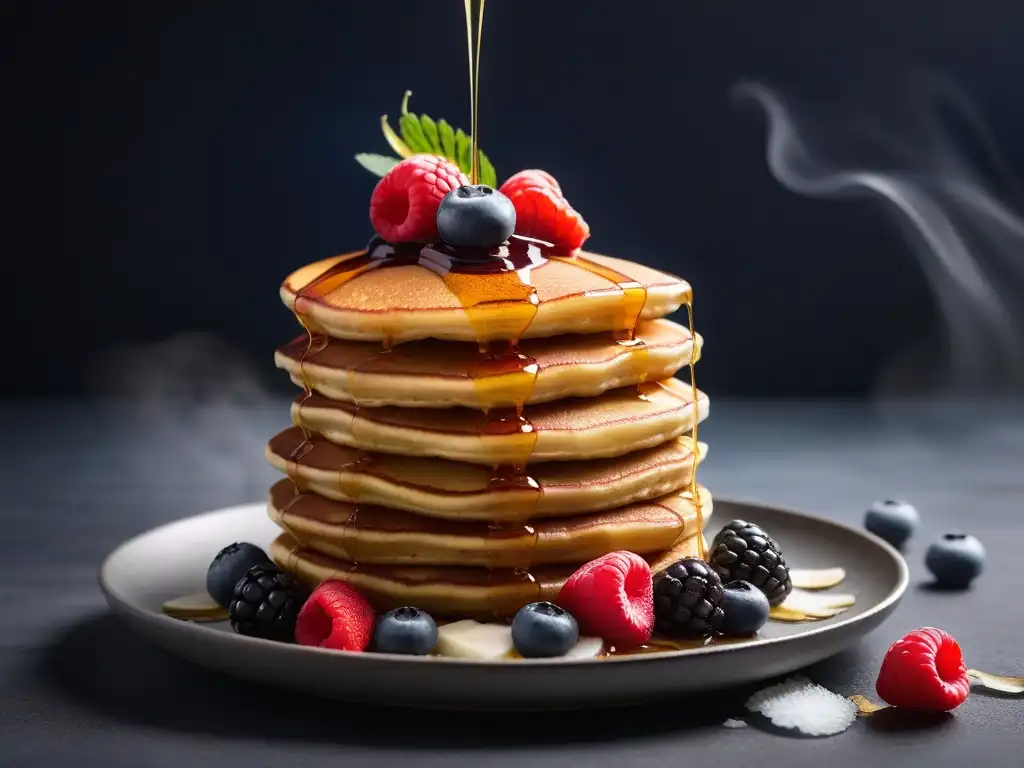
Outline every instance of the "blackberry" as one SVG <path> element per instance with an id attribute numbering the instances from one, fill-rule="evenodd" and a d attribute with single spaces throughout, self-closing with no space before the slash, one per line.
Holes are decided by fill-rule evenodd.
<path id="1" fill-rule="evenodd" d="M 667 637 L 700 637 L 719 632 L 724 618 L 724 613 L 720 607 L 723 597 L 723 587 L 719 575 L 704 561 L 694 558 L 686 558 L 673 564 L 656 576 L 654 581 L 655 631 Z"/>
<path id="2" fill-rule="evenodd" d="M 733 520 L 718 533 L 712 543 L 710 557 L 711 565 L 723 582 L 747 581 L 764 592 L 771 606 L 777 606 L 785 600 L 793 589 L 789 569 L 776 542 L 760 527 L 742 520 Z"/>
<path id="3" fill-rule="evenodd" d="M 271 564 L 260 564 L 252 567 L 235 585 L 233 598 L 228 608 L 229 617 L 233 628 L 239 634 L 271 640 L 293 642 L 297 616 L 308 595 L 292 575 Z"/>

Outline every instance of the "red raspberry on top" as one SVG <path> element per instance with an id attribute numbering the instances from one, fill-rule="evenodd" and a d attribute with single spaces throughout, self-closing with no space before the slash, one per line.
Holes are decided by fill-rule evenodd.
<path id="1" fill-rule="evenodd" d="M 527 169 L 519 172 L 510 177 L 501 187 L 499 191 L 509 197 L 516 192 L 529 187 L 551 188 L 557 195 L 562 196 L 562 191 L 557 181 L 551 174 L 539 169 Z"/>
<path id="2" fill-rule="evenodd" d="M 573 209 L 564 196 L 556 180 L 546 172 L 534 169 L 519 172 L 508 179 L 499 190 L 511 200 L 516 211 L 516 233 L 545 241 L 570 251 L 580 248 L 590 235 L 589 227 L 581 215 Z"/>
<path id="3" fill-rule="evenodd" d="M 616 551 L 585 564 L 569 577 L 559 593 L 557 604 L 575 617 L 582 634 L 601 638 L 607 643 L 624 649 L 641 645 L 650 639 L 654 624 L 654 610 L 652 574 L 648 563 L 638 555 L 627 551 Z"/>
<path id="4" fill-rule="evenodd" d="M 970 683 L 960 647 L 953 637 L 941 629 L 923 628 L 911 632 L 891 646 L 884 657 L 876 684 L 876 691 L 881 698 L 891 705 L 907 709 L 931 711 L 949 711 L 964 703 L 970 692 Z"/>
<path id="5" fill-rule="evenodd" d="M 361 594 L 352 586 L 337 580 L 328 580 L 321 583 L 312 593 L 298 614 L 295 630 L 295 639 L 298 644 L 338 650 L 361 652 L 367 648 L 373 636 L 376 619 L 373 609 Z"/>
<path id="6" fill-rule="evenodd" d="M 370 204 L 370 219 L 374 229 L 388 243 L 432 241 L 439 238 L 436 222 L 437 211 L 441 201 L 451 190 L 469 183 L 467 178 L 454 163 L 440 156 L 417 154 L 399 162 L 379 181 L 372 194 Z"/>

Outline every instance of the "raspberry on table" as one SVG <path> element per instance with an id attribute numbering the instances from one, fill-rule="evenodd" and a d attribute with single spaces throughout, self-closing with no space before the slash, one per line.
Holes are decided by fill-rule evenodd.
<path id="1" fill-rule="evenodd" d="M 441 201 L 452 190 L 470 182 L 454 163 L 440 156 L 419 153 L 399 162 L 378 182 L 372 194 L 370 204 L 370 219 L 375 231 L 388 243 L 423 242 L 435 241 L 439 238 L 436 220 Z"/>
<path id="2" fill-rule="evenodd" d="M 922 711 L 949 711 L 963 703 L 969 695 L 971 686 L 961 650 L 956 640 L 944 630 L 928 627 L 912 631 L 891 646 L 884 657 L 876 684 L 876 691 L 883 700 L 892 706 Z"/>

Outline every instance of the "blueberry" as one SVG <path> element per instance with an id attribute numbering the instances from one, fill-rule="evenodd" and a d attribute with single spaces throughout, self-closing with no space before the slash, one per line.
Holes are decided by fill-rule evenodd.
<path id="1" fill-rule="evenodd" d="M 919 522 L 919 516 L 917 511 L 910 503 L 894 500 L 875 501 L 866 513 L 864 524 L 865 528 L 897 548 L 901 548 L 909 539 Z"/>
<path id="2" fill-rule="evenodd" d="M 577 622 L 573 616 L 563 609 L 549 602 L 535 602 L 522 607 L 514 617 L 511 628 L 513 643 L 515 648 L 521 656 L 528 658 L 553 657 L 564 655 L 575 646 L 579 638 L 579 630 Z"/>
<path id="3" fill-rule="evenodd" d="M 512 203 L 505 195 L 485 185 L 468 185 L 454 189 L 443 198 L 438 209 L 436 221 L 439 234 L 448 245 L 455 247 L 491 248 L 503 243 L 513 234 L 516 223 L 516 213 Z"/>
<path id="4" fill-rule="evenodd" d="M 411 655 L 425 655 L 433 652 L 438 640 L 438 629 L 433 617 L 418 608 L 406 606 L 395 609 L 385 614 L 378 620 L 373 637 L 373 647 L 376 652 Z"/>
<path id="5" fill-rule="evenodd" d="M 248 543 L 234 543 L 221 550 L 210 564 L 207 574 L 207 591 L 217 604 L 225 608 L 232 602 L 235 585 L 253 566 L 271 564 L 271 560 L 262 549 Z"/>
<path id="6" fill-rule="evenodd" d="M 934 576 L 938 586 L 953 589 L 964 589 L 983 571 L 986 554 L 984 548 L 978 539 L 971 535 L 960 533 L 947 533 L 928 548 L 925 558 L 925 565 Z"/>
<path id="7" fill-rule="evenodd" d="M 720 606 L 725 614 L 720 628 L 723 634 L 738 637 L 752 636 L 758 632 L 769 619 L 770 604 L 764 592 L 745 581 L 731 581 L 723 586 L 723 596 Z"/>

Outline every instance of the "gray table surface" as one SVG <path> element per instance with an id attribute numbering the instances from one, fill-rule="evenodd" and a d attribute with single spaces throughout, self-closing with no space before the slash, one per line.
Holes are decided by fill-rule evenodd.
<path id="1" fill-rule="evenodd" d="M 394 764 L 408 759 L 422 768 L 517 764 L 536 766 L 653 766 L 702 764 L 726 766 L 889 766 L 1024 765 L 1024 700 L 975 693 L 953 716 L 913 719 L 875 715 L 833 739 L 797 739 L 751 727 L 730 731 L 720 723 L 740 711 L 745 691 L 734 691 L 653 707 L 574 714 L 485 715 L 378 709 L 280 694 L 193 667 L 137 639 L 109 614 L 95 581 L 97 565 L 118 542 L 163 522 L 222 506 L 261 499 L 274 474 L 261 460 L 264 440 L 287 421 L 285 402 L 270 401 L 256 404 L 193 406 L 62 403 L 0 403 L 3 443 L 0 476 L 5 493 L 0 551 L 0 765 L 7 766 L 321 766 Z M 807 670 L 808 677 L 838 692 L 873 694 L 874 677 L 887 645 L 913 627 L 939 625 L 959 638 L 970 666 L 1002 674 L 1024 674 L 1024 603 L 1020 596 L 1024 539 L 1024 407 L 951 404 L 927 407 L 717 401 L 702 436 L 712 447 L 700 479 L 717 495 L 794 506 L 858 525 L 866 505 L 877 497 L 903 497 L 919 506 L 924 524 L 907 552 L 913 585 L 894 617 L 855 648 Z M 930 591 L 921 557 L 928 541 L 951 528 L 978 534 L 989 550 L 989 569 L 970 592 L 953 594 Z"/>

